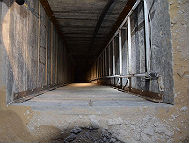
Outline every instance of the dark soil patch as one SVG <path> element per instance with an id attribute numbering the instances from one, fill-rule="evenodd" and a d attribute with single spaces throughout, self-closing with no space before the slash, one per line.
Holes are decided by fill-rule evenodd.
<path id="1" fill-rule="evenodd" d="M 125 142 L 121 141 L 114 136 L 113 137 L 112 133 L 105 129 L 101 129 L 92 127 L 86 127 L 84 128 L 76 127 L 71 130 L 65 133 L 59 137 L 53 140 L 52 143 L 123 143 Z"/>

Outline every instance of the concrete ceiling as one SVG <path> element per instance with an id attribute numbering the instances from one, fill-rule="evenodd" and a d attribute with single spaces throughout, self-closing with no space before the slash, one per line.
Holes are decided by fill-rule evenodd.
<path id="1" fill-rule="evenodd" d="M 103 20 L 101 25 L 96 35 L 96 37 L 93 42 L 95 29 L 101 14 L 108 2 L 108 0 L 48 0 L 49 4 L 60 27 L 60 29 L 64 35 L 68 47 L 71 54 L 73 58 L 77 63 L 75 64 L 81 67 L 84 66 L 94 60 L 94 58 L 98 55 L 100 50 L 104 47 L 107 41 L 107 38 L 112 29 L 113 25 L 116 23 L 117 19 L 127 3 L 128 0 L 115 0 L 109 9 Z"/>

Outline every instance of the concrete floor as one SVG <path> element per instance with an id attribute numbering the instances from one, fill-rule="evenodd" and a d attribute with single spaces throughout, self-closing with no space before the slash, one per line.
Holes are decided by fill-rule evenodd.
<path id="1" fill-rule="evenodd" d="M 77 83 L 73 84 L 70 84 L 70 85 L 58 88 L 52 91 L 49 91 L 43 94 L 23 103 L 15 104 L 16 105 L 20 105 L 29 106 L 34 110 L 53 110 L 66 111 L 63 113 L 69 113 L 67 114 L 73 113 L 72 111 L 73 108 L 78 109 L 83 109 L 88 110 L 87 112 L 90 110 L 97 110 L 99 114 L 103 112 L 107 114 L 107 110 L 112 111 L 109 109 L 118 108 L 123 108 L 127 107 L 127 108 L 135 106 L 137 107 L 142 106 L 160 106 L 164 105 L 165 107 L 165 104 L 157 104 L 146 100 L 142 98 L 135 95 L 133 95 L 129 93 L 125 93 L 111 87 L 105 86 L 100 86 L 95 84 L 89 83 Z"/>
<path id="2" fill-rule="evenodd" d="M 52 139 L 60 139 L 59 136 L 67 135 L 67 133 L 75 127 L 89 128 L 90 127 L 97 127 L 102 130 L 106 129 L 118 139 L 127 143 L 134 142 L 150 143 L 153 142 L 168 142 L 172 137 L 174 133 L 174 129 L 165 120 L 162 116 L 167 116 L 167 112 L 172 110 L 175 106 L 161 103 L 154 103 L 134 95 L 122 92 L 107 86 L 100 86 L 88 83 L 80 83 L 78 84 L 71 84 L 67 86 L 61 87 L 55 90 L 47 92 L 26 102 L 10 105 L 8 109 L 12 109 L 18 114 L 20 119 L 17 121 L 23 121 L 31 137 L 40 141 L 45 139 L 51 142 Z M 11 119 L 4 120 L 13 124 L 13 126 L 18 124 L 15 120 L 16 117 L 12 116 L 7 116 Z M 178 113 L 172 115 L 168 120 L 173 118 L 177 119 Z M 183 118 L 181 121 L 186 122 Z M 4 122 L 3 125 L 7 125 Z M 13 133 L 17 133 L 17 129 L 16 131 Z M 180 120 L 178 120 L 179 124 Z"/>

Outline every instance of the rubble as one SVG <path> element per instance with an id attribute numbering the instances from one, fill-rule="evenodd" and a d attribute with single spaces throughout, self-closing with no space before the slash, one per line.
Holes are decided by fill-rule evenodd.
<path id="1" fill-rule="evenodd" d="M 66 138 L 62 137 L 62 138 L 60 137 L 52 141 L 54 143 L 63 143 L 61 142 L 68 143 L 123 143 L 125 142 L 121 141 L 114 136 L 113 137 L 112 133 L 105 129 L 96 128 L 90 127 L 86 127 L 82 128 L 78 127 L 74 127 L 70 132 Z"/>

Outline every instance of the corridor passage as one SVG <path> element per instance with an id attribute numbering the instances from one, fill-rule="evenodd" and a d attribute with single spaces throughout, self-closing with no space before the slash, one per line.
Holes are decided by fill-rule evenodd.
<path id="1" fill-rule="evenodd" d="M 77 109 L 101 109 L 98 111 L 103 111 L 104 109 L 106 113 L 107 113 L 105 109 L 124 107 L 143 106 L 152 106 L 156 105 L 160 106 L 164 105 L 159 103 L 158 104 L 148 101 L 138 96 L 134 95 L 130 93 L 122 92 L 118 90 L 111 87 L 106 86 L 102 86 L 90 83 L 75 83 L 67 86 L 61 87 L 51 91 L 49 91 L 26 102 L 17 104 L 15 105 L 21 105 L 28 106 L 32 107 L 33 110 L 62 110 L 60 111 L 66 110 L 67 113 L 70 109 L 76 108 Z M 72 110 L 70 110 L 70 113 L 75 113 L 71 111 Z"/>
<path id="2" fill-rule="evenodd" d="M 189 38 L 189 0 L 0 0 L 0 7 L 0 129 L 0 143 L 96 143 L 189 143 Z"/>

